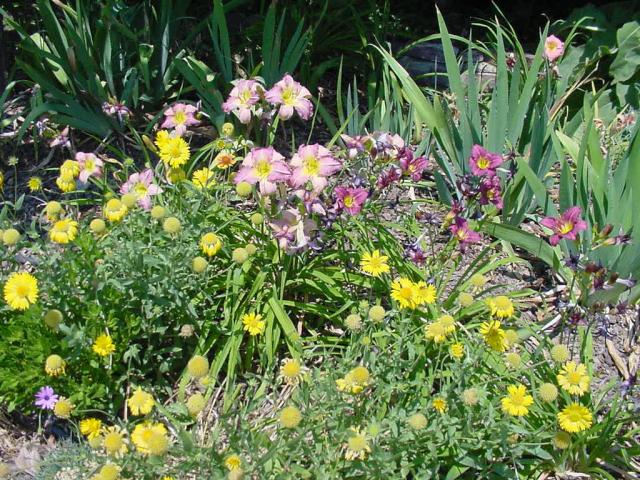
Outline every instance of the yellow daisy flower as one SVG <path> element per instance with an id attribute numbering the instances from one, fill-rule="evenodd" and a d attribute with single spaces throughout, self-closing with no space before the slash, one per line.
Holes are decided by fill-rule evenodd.
<path id="1" fill-rule="evenodd" d="M 54 223 L 49 233 L 50 240 L 56 243 L 62 244 L 66 244 L 72 241 L 76 238 L 78 230 L 78 222 L 70 219 L 64 219 L 58 221 Z"/>
<path id="2" fill-rule="evenodd" d="M 170 137 L 160 143 L 156 142 L 159 148 L 159 154 L 162 161 L 172 168 L 179 168 L 186 164 L 190 157 L 190 151 L 188 143 L 182 137 Z"/>
<path id="3" fill-rule="evenodd" d="M 224 463 L 227 469 L 231 471 L 237 470 L 241 468 L 242 464 L 242 459 L 239 455 L 235 454 L 230 454 L 232 455 L 229 455 L 225 458 Z"/>
<path id="4" fill-rule="evenodd" d="M 79 427 L 81 433 L 89 439 L 93 439 L 98 438 L 100 434 L 102 429 L 102 424 L 101 420 L 94 418 L 87 418 L 80 421 Z"/>
<path id="5" fill-rule="evenodd" d="M 115 351 L 115 346 L 110 336 L 106 334 L 102 334 L 96 338 L 93 344 L 92 349 L 95 353 L 101 356 L 107 356 L 111 354 Z"/>
<path id="6" fill-rule="evenodd" d="M 131 435 L 131 441 L 135 446 L 137 451 L 144 455 L 161 455 L 165 453 L 168 448 L 167 428 L 161 423 L 146 422 L 136 425 Z"/>
<path id="7" fill-rule="evenodd" d="M 23 272 L 14 272 L 9 277 L 4 287 L 4 300 L 12 310 L 26 310 L 37 301 L 39 291 L 37 279 L 29 273 Z"/>
<path id="8" fill-rule="evenodd" d="M 431 284 L 427 284 L 423 280 L 415 284 L 417 291 L 417 301 L 418 305 L 427 304 L 433 304 L 436 299 L 436 288 Z"/>
<path id="9" fill-rule="evenodd" d="M 248 332 L 252 336 L 263 334 L 267 323 L 261 318 L 263 317 L 259 314 L 253 313 L 249 313 L 242 316 L 243 329 Z"/>
<path id="10" fill-rule="evenodd" d="M 29 189 L 32 193 L 35 192 L 41 191 L 43 186 L 42 180 L 40 177 L 34 176 L 35 177 L 30 177 L 27 182 L 27 185 Z"/>
<path id="11" fill-rule="evenodd" d="M 485 341 L 489 346 L 489 347 L 498 352 L 502 352 L 506 350 L 507 346 L 505 331 L 501 327 L 501 323 L 495 320 L 491 320 L 488 322 L 483 322 L 480 326 L 479 332 L 483 336 Z"/>
<path id="12" fill-rule="evenodd" d="M 127 453 L 128 450 L 124 432 L 118 426 L 111 426 L 106 428 L 103 432 L 102 445 L 108 455 L 112 457 L 120 457 Z"/>
<path id="13" fill-rule="evenodd" d="M 210 257 L 215 256 L 219 252 L 222 247 L 222 241 L 214 232 L 210 232 L 203 235 L 200 241 L 200 246 L 202 250 L 206 255 Z"/>
<path id="14" fill-rule="evenodd" d="M 447 337 L 447 331 L 445 326 L 441 322 L 438 321 L 425 325 L 424 330 L 426 340 L 431 340 L 437 343 L 441 343 L 445 341 Z"/>
<path id="15" fill-rule="evenodd" d="M 138 416 L 141 415 L 146 415 L 150 413 L 155 405 L 155 402 L 153 396 L 147 392 L 143 391 L 139 386 L 131 397 L 127 400 L 127 404 L 132 415 Z"/>
<path id="16" fill-rule="evenodd" d="M 419 294 L 418 287 L 410 280 L 406 278 L 401 278 L 394 280 L 391 286 L 391 297 L 399 304 L 401 308 L 410 309 L 415 309 L 418 305 L 418 298 Z"/>
<path id="17" fill-rule="evenodd" d="M 576 364 L 573 360 L 566 363 L 557 376 L 557 381 L 561 388 L 573 395 L 582 395 L 589 390 L 590 382 L 590 378 L 587 373 L 587 369 L 585 365 L 580 363 Z"/>
<path id="18" fill-rule="evenodd" d="M 127 213 L 128 209 L 125 204 L 118 199 L 113 198 L 109 200 L 106 204 L 103 209 L 104 216 L 110 221 L 115 222 L 121 221 Z"/>
<path id="19" fill-rule="evenodd" d="M 501 295 L 502 296 L 491 297 L 486 300 L 487 305 L 489 308 L 491 315 L 495 316 L 499 318 L 507 318 L 513 316 L 515 312 L 514 306 L 512 302 L 508 297 Z"/>
<path id="20" fill-rule="evenodd" d="M 206 167 L 195 171 L 192 175 L 192 181 L 194 185 L 199 189 L 204 189 L 212 187 L 216 182 L 214 177 L 214 173 L 210 169 Z"/>
<path id="21" fill-rule="evenodd" d="M 449 352 L 452 357 L 458 360 L 462 358 L 464 355 L 464 345 L 461 343 L 453 343 L 449 348 Z"/>
<path id="22" fill-rule="evenodd" d="M 64 359 L 58 355 L 55 354 L 48 356 L 45 362 L 45 372 L 49 375 L 54 377 L 62 375 L 65 373 L 66 363 Z"/>
<path id="23" fill-rule="evenodd" d="M 566 407 L 560 412 L 557 415 L 558 420 L 561 428 L 570 433 L 576 433 L 590 428 L 592 424 L 592 414 L 587 408 L 577 403 L 572 403 Z"/>
<path id="24" fill-rule="evenodd" d="M 434 409 L 440 413 L 441 414 L 445 413 L 448 409 L 448 406 L 446 400 L 440 397 L 436 397 L 435 399 L 434 397 L 432 404 Z"/>
<path id="25" fill-rule="evenodd" d="M 502 408 L 505 413 L 514 416 L 523 416 L 527 415 L 529 411 L 528 407 L 533 404 L 533 397 L 527 393 L 526 387 L 521 384 L 516 384 L 514 385 L 509 385 L 507 388 L 508 395 L 501 400 Z"/>
<path id="26" fill-rule="evenodd" d="M 350 461 L 356 459 L 365 460 L 367 456 L 371 451 L 366 432 L 361 432 L 359 428 L 350 428 L 353 433 L 348 439 L 346 446 L 345 458 Z"/>
<path id="27" fill-rule="evenodd" d="M 390 271 L 388 263 L 388 257 L 381 254 L 379 250 L 375 250 L 370 253 L 366 252 L 361 256 L 360 266 L 364 272 L 375 277 L 379 277 L 381 275 Z"/>

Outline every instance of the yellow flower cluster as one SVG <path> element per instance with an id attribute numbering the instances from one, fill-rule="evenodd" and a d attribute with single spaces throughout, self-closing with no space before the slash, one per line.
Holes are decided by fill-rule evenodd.
<path id="1" fill-rule="evenodd" d="M 426 339 L 433 341 L 436 343 L 442 343 L 447 339 L 448 335 L 456 331 L 455 320 L 451 315 L 446 314 L 439 317 L 437 321 L 427 324 L 424 328 Z M 455 348 L 456 352 L 459 352 L 459 348 Z"/>
<path id="2" fill-rule="evenodd" d="M 399 305 L 402 309 L 415 309 L 425 304 L 431 304 L 435 302 L 436 298 L 436 290 L 434 286 L 423 281 L 414 282 L 409 279 L 401 277 L 393 281 L 391 288 L 391 296 Z"/>
<path id="3" fill-rule="evenodd" d="M 370 374 L 367 368 L 363 366 L 358 366 L 351 370 L 343 377 L 336 380 L 336 386 L 339 391 L 354 394 L 360 394 L 371 382 Z"/>

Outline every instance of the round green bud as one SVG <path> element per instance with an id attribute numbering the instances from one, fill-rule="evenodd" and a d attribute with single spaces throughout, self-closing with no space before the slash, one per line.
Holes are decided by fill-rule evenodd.
<path id="1" fill-rule="evenodd" d="M 248 259 L 249 255 L 246 249 L 241 247 L 234 249 L 232 253 L 232 259 L 235 263 L 242 264 Z"/>
<path id="2" fill-rule="evenodd" d="M 250 243 L 245 246 L 245 249 L 250 256 L 254 255 L 256 253 L 257 249 L 256 245 L 252 243 Z"/>
<path id="3" fill-rule="evenodd" d="M 163 219 L 167 214 L 167 212 L 165 208 L 159 205 L 157 205 L 152 208 L 150 213 L 152 218 L 158 220 Z"/>
<path id="4" fill-rule="evenodd" d="M 57 330 L 59 326 L 63 319 L 63 315 L 62 312 L 56 309 L 51 309 L 45 313 L 44 317 L 44 321 L 47 326 L 53 330 Z"/>
<path id="5" fill-rule="evenodd" d="M 164 231 L 170 234 L 174 234 L 178 233 L 181 229 L 181 224 L 179 220 L 177 218 L 173 217 L 169 217 L 164 221 L 163 226 Z"/>
<path id="6" fill-rule="evenodd" d="M 234 131 L 234 125 L 231 123 L 228 122 L 224 123 L 221 130 L 223 135 L 227 137 L 229 137 L 233 135 Z"/>
<path id="7" fill-rule="evenodd" d="M 362 326 L 362 322 L 361 317 L 357 314 L 351 314 L 345 318 L 345 326 L 349 329 L 353 331 L 359 330 Z"/>
<path id="8" fill-rule="evenodd" d="M 369 319 L 376 323 L 379 323 L 383 321 L 386 313 L 384 308 L 383 307 L 378 305 L 373 305 L 369 310 L 368 315 Z"/>
<path id="9" fill-rule="evenodd" d="M 245 198 L 251 195 L 252 191 L 252 187 L 249 183 L 245 182 L 241 182 L 236 185 L 236 193 L 241 197 Z"/>
<path id="10" fill-rule="evenodd" d="M 192 267 L 193 271 L 197 273 L 201 273 L 205 271 L 208 265 L 208 261 L 204 258 L 200 256 L 198 256 L 193 259 L 192 263 Z"/>
<path id="11" fill-rule="evenodd" d="M 251 223 L 255 226 L 259 226 L 262 225 L 264 218 L 262 214 L 258 212 L 252 214 L 250 218 Z"/>
<path id="12" fill-rule="evenodd" d="M 106 228 L 106 224 L 103 219 L 98 218 L 91 220 L 89 227 L 91 231 L 97 234 L 99 234 L 104 232 Z"/>
<path id="13" fill-rule="evenodd" d="M 11 228 L 6 230 L 3 233 L 2 239 L 3 243 L 7 246 L 11 246 L 17 244 L 19 241 L 21 236 L 20 233 L 15 229 Z"/>

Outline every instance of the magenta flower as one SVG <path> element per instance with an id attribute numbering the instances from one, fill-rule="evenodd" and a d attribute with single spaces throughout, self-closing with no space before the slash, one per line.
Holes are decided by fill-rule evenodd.
<path id="1" fill-rule="evenodd" d="M 552 62 L 561 56 L 564 52 L 564 44 L 557 36 L 551 35 L 545 40 L 544 49 L 544 53 L 547 59 Z"/>
<path id="2" fill-rule="evenodd" d="M 140 207 L 146 210 L 151 209 L 151 197 L 162 193 L 163 191 L 159 186 L 154 183 L 154 175 L 152 169 L 147 169 L 142 172 L 130 175 L 129 179 L 120 187 L 120 193 L 124 194 L 131 193 L 136 196 L 137 202 Z"/>
<path id="3" fill-rule="evenodd" d="M 399 164 L 403 173 L 410 176 L 413 181 L 419 181 L 421 178 L 424 171 L 428 166 L 427 158 L 423 156 L 414 158 L 411 149 L 403 148 L 399 156 Z"/>
<path id="4" fill-rule="evenodd" d="M 503 200 L 501 194 L 501 186 L 499 176 L 494 176 L 484 179 L 479 187 L 480 195 L 479 203 L 482 205 L 487 205 L 490 203 L 494 204 L 497 208 L 502 209 L 503 207 Z"/>
<path id="5" fill-rule="evenodd" d="M 241 167 L 234 179 L 235 183 L 246 182 L 253 185 L 259 183 L 260 193 L 264 195 L 273 194 L 276 190 L 276 182 L 287 181 L 291 175 L 289 168 L 284 161 L 284 157 L 271 147 L 257 148 L 252 149 L 242 162 Z"/>
<path id="6" fill-rule="evenodd" d="M 53 410 L 55 405 L 59 398 L 52 388 L 48 386 L 43 386 L 35 395 L 35 400 L 34 404 L 41 409 L 46 410 Z"/>
<path id="7" fill-rule="evenodd" d="M 479 242 L 481 238 L 480 234 L 470 229 L 466 220 L 460 217 L 456 217 L 454 223 L 449 228 L 451 232 L 463 246 L 467 244 L 475 243 Z"/>
<path id="8" fill-rule="evenodd" d="M 200 124 L 200 121 L 195 118 L 197 111 L 195 106 L 182 103 L 177 103 L 166 109 L 164 113 L 165 118 L 160 128 L 165 129 L 174 129 L 177 135 L 181 136 L 185 134 L 189 126 L 195 126 Z"/>
<path id="9" fill-rule="evenodd" d="M 363 205 L 368 197 L 368 192 L 364 188 L 342 187 L 336 187 L 335 192 L 338 208 L 346 210 L 350 215 L 357 215 L 361 210 Z"/>
<path id="10" fill-rule="evenodd" d="M 312 94 L 304 87 L 287 74 L 269 90 L 265 93 L 265 99 L 273 105 L 280 105 L 279 111 L 279 115 L 282 120 L 287 120 L 292 117 L 295 110 L 302 119 L 306 120 L 311 117 L 313 110 L 313 106 L 310 100 Z"/>
<path id="11" fill-rule="evenodd" d="M 581 218 L 581 208 L 577 206 L 568 208 L 560 217 L 547 217 L 542 220 L 540 224 L 552 230 L 553 234 L 549 240 L 551 245 L 556 246 L 561 239 L 565 238 L 569 240 L 576 240 L 576 234 L 586 229 L 587 225 Z"/>
<path id="12" fill-rule="evenodd" d="M 392 184 L 400 179 L 402 174 L 402 169 L 393 166 L 388 169 L 380 174 L 377 180 L 376 184 L 377 188 L 381 190 L 386 188 Z"/>
<path id="13" fill-rule="evenodd" d="M 473 174 L 479 176 L 486 176 L 491 177 L 496 175 L 496 168 L 502 164 L 503 158 L 500 154 L 489 152 L 481 146 L 476 144 L 472 148 L 469 163 Z"/>
<path id="14" fill-rule="evenodd" d="M 94 154 L 92 153 L 77 152 L 75 158 L 80 168 L 79 179 L 82 183 L 87 183 L 90 176 L 98 178 L 102 176 L 102 168 L 105 163 Z"/>
<path id="15" fill-rule="evenodd" d="M 327 177 L 339 171 L 342 166 L 342 162 L 332 156 L 330 151 L 326 148 L 318 144 L 312 145 L 302 145 L 293 156 L 290 163 L 292 170 L 292 175 L 289 181 L 293 187 L 300 187 L 311 181 L 314 191 L 321 192 L 327 185 Z"/>
<path id="16" fill-rule="evenodd" d="M 227 100 L 222 106 L 224 112 L 227 113 L 233 112 L 239 119 L 241 123 L 248 124 L 251 120 L 252 114 L 259 114 L 254 111 L 254 107 L 260 99 L 260 95 L 262 91 L 262 87 L 256 80 L 238 80 L 231 91 Z"/>

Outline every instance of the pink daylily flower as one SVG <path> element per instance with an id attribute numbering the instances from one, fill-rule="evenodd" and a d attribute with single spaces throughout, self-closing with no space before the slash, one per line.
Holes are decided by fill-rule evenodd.
<path id="1" fill-rule="evenodd" d="M 311 94 L 308 89 L 304 87 L 287 74 L 269 90 L 265 93 L 265 99 L 273 105 L 280 105 L 279 111 L 279 115 L 282 120 L 287 120 L 292 117 L 295 110 L 302 119 L 306 120 L 311 117 L 313 110 L 313 106 L 310 100 Z"/>
<path id="2" fill-rule="evenodd" d="M 399 159 L 399 164 L 403 173 L 409 175 L 413 181 L 419 181 L 421 178 L 424 171 L 428 166 L 427 158 L 423 156 L 414 158 L 413 153 L 411 150 L 405 148 L 400 152 Z"/>
<path id="3" fill-rule="evenodd" d="M 160 129 L 174 129 L 174 130 L 178 136 L 182 136 L 186 133 L 188 126 L 195 126 L 200 124 L 200 121 L 195 118 L 195 114 L 197 113 L 197 108 L 192 105 L 181 103 L 177 103 L 166 109 L 164 113 L 165 117 L 164 121 L 161 125 Z"/>
<path id="4" fill-rule="evenodd" d="M 544 49 L 544 53 L 547 59 L 551 62 L 555 61 L 558 58 L 564 53 L 564 43 L 557 36 L 551 35 L 545 40 Z"/>
<path id="5" fill-rule="evenodd" d="M 368 197 L 368 193 L 366 189 L 358 187 L 357 188 L 351 187 L 342 187 L 340 186 L 335 188 L 335 193 L 338 207 L 345 210 L 352 215 L 357 215 L 361 210 L 363 205 Z"/>
<path id="6" fill-rule="evenodd" d="M 298 210 L 292 208 L 283 211 L 280 218 L 270 223 L 270 227 L 273 229 L 275 237 L 278 241 L 280 248 L 292 250 L 298 250 L 306 247 L 309 243 L 312 232 L 317 230 L 317 224 L 312 220 L 303 218 Z M 291 244 L 295 241 L 295 245 Z"/>
<path id="7" fill-rule="evenodd" d="M 503 163 L 503 159 L 502 155 L 488 151 L 478 144 L 472 146 L 471 155 L 469 161 L 472 173 L 477 176 L 486 176 L 491 177 L 496 174 L 496 169 Z"/>
<path id="8" fill-rule="evenodd" d="M 78 152 L 75 157 L 76 160 L 80 169 L 79 180 L 84 183 L 87 183 L 90 176 L 98 178 L 102 177 L 102 169 L 105 163 L 93 153 Z"/>
<path id="9" fill-rule="evenodd" d="M 480 241 L 481 237 L 479 233 L 474 231 L 470 229 L 466 220 L 460 217 L 456 217 L 454 222 L 449 228 L 452 234 L 455 236 L 462 246 L 464 246 L 467 244 L 476 243 Z"/>
<path id="10" fill-rule="evenodd" d="M 497 175 L 486 179 L 481 183 L 479 188 L 480 192 L 480 196 L 479 203 L 482 205 L 487 205 L 490 203 L 494 204 L 497 208 L 502 209 L 503 207 L 503 200 L 501 194 L 501 186 L 500 179 Z"/>
<path id="11" fill-rule="evenodd" d="M 254 112 L 253 107 L 257 104 L 260 99 L 260 95 L 262 91 L 262 87 L 256 80 L 238 80 L 231 91 L 227 100 L 222 106 L 224 112 L 227 113 L 233 112 L 239 119 L 241 123 L 247 124 L 251 121 L 252 113 L 258 115 L 258 112 Z"/>
<path id="12" fill-rule="evenodd" d="M 264 148 L 256 148 L 252 149 L 242 162 L 240 170 L 236 174 L 234 181 L 237 184 L 241 182 L 246 182 L 252 185 L 258 183 L 261 194 L 266 195 L 276 192 L 276 182 L 283 182 L 288 180 L 291 175 L 289 168 L 286 164 L 283 156 L 270 147 Z"/>
<path id="13" fill-rule="evenodd" d="M 575 206 L 568 209 L 558 217 L 547 217 L 540 221 L 540 224 L 554 231 L 549 240 L 550 244 L 554 246 L 558 244 L 561 239 L 565 238 L 569 240 L 576 240 L 576 235 L 580 232 L 586 230 L 587 226 L 586 222 L 582 220 L 581 215 L 582 212 L 580 207 Z"/>
<path id="14" fill-rule="evenodd" d="M 151 207 L 151 197 L 162 193 L 163 191 L 159 186 L 154 183 L 154 175 L 151 169 L 144 170 L 144 171 L 130 175 L 129 179 L 121 186 L 120 191 L 121 194 L 131 193 L 136 196 L 138 205 L 145 210 L 149 210 Z"/>
<path id="15" fill-rule="evenodd" d="M 351 160 L 359 154 L 366 151 L 366 144 L 371 140 L 369 136 L 365 135 L 359 135 L 352 137 L 345 134 L 341 134 L 340 136 L 346 147 L 348 156 Z"/>
<path id="16" fill-rule="evenodd" d="M 342 162 L 332 156 L 330 151 L 326 148 L 318 144 L 313 145 L 302 145 L 293 156 L 290 163 L 292 170 L 292 175 L 290 179 L 290 184 L 294 187 L 300 187 L 304 185 L 309 181 L 312 183 L 314 192 L 320 192 L 327 186 L 327 177 L 339 171 L 342 166 Z"/>

